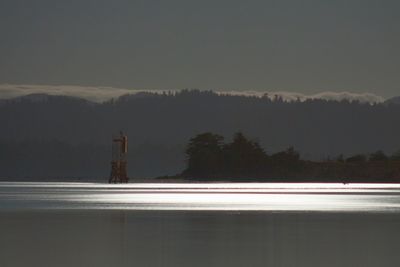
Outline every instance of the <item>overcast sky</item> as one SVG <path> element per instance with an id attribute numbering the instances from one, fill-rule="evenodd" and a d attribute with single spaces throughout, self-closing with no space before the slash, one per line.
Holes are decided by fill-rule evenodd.
<path id="1" fill-rule="evenodd" d="M 299 0 L 221 1 L 215 0 L 187 1 L 83 0 L 0 0 L 0 84 L 33 84 L 103 86 L 144 89 L 178 89 L 187 88 L 239 90 L 269 90 L 290 91 L 308 94 L 329 91 L 371 92 L 386 97 L 400 95 L 400 1 L 371 0 L 323 0 L 315 1 Z"/>

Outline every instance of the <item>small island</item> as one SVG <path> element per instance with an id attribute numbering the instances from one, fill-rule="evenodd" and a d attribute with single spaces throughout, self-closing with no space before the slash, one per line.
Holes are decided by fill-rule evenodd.
<path id="1" fill-rule="evenodd" d="M 388 157 L 381 150 L 367 155 L 359 154 L 346 158 L 342 155 L 334 159 L 319 161 L 303 160 L 298 152 L 292 147 L 280 152 L 268 155 L 258 142 L 247 138 L 243 133 L 239 132 L 234 135 L 232 142 L 226 143 L 223 136 L 210 132 L 206 132 L 193 137 L 187 145 L 185 152 L 187 156 L 187 167 L 180 175 L 158 178 L 181 179 L 195 181 L 256 182 L 323 182 L 356 183 L 393 183 L 400 182 L 400 151 Z"/>

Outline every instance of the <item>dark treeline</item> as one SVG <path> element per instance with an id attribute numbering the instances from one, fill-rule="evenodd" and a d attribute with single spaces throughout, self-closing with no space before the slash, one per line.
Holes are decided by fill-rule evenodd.
<path id="1" fill-rule="evenodd" d="M 198 135 L 191 139 L 186 149 L 187 161 L 187 167 L 181 175 L 186 178 L 204 181 L 216 180 L 243 181 L 303 182 L 307 181 L 330 182 L 400 182 L 400 150 L 389 157 L 382 151 L 377 151 L 368 155 L 358 154 L 345 158 L 341 155 L 334 159 L 318 162 L 301 159 L 299 153 L 292 147 L 280 152 L 269 155 L 262 149 L 258 142 L 247 138 L 240 131 L 234 135 L 232 142 L 225 143 L 222 135 L 207 132 Z"/>
<path id="2" fill-rule="evenodd" d="M 270 155 L 294 145 L 304 160 L 319 160 L 338 157 L 342 153 L 345 158 L 355 154 L 363 154 L 379 150 L 392 155 L 400 146 L 400 104 L 365 104 L 356 102 L 316 100 L 286 102 L 279 98 L 219 95 L 210 91 L 184 90 L 177 93 L 167 93 L 163 94 L 143 93 L 128 95 L 102 103 L 93 103 L 77 98 L 61 96 L 35 95 L 0 101 L 0 178 L 34 178 L 55 177 L 66 178 L 76 177 L 105 179 L 109 173 L 111 135 L 121 130 L 128 134 L 129 140 L 128 174 L 132 177 L 150 177 L 180 173 L 185 167 L 185 143 L 192 137 L 202 132 L 216 132 L 227 139 L 239 130 L 250 136 L 257 136 L 260 148 L 265 148 Z"/>

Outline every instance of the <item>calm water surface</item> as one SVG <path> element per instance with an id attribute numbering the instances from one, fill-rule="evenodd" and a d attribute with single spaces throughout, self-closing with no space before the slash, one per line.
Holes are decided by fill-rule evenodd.
<path id="1" fill-rule="evenodd" d="M 0 187 L 0 266 L 363 266 L 400 266 L 400 185 L 368 184 L 216 184 L 138 184 L 118 185 L 79 183 L 21 183 L 1 182 Z"/>

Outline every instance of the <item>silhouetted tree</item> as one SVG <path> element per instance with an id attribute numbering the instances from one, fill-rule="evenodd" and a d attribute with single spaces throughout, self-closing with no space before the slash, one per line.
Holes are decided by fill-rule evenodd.
<path id="1" fill-rule="evenodd" d="M 388 160 L 388 158 L 384 153 L 384 152 L 380 150 L 375 152 L 371 154 L 370 153 L 369 160 L 370 161 L 384 161 Z"/>
<path id="2" fill-rule="evenodd" d="M 352 156 L 346 159 L 346 163 L 365 163 L 367 160 L 367 156 L 362 154 L 359 154 Z"/>
<path id="3" fill-rule="evenodd" d="M 343 154 L 340 154 L 336 159 L 337 162 L 344 163 L 345 162 Z"/>
<path id="4" fill-rule="evenodd" d="M 220 135 L 207 132 L 198 135 L 190 140 L 187 146 L 186 151 L 188 166 L 185 173 L 195 176 L 204 175 L 214 175 L 219 172 L 222 166 L 222 150 L 223 142 L 224 138 Z"/>
<path id="5" fill-rule="evenodd" d="M 287 150 L 273 154 L 271 157 L 272 160 L 275 161 L 290 163 L 294 163 L 298 161 L 299 161 L 300 157 L 299 152 L 295 151 L 293 147 L 289 147 Z"/>
<path id="6" fill-rule="evenodd" d="M 240 131 L 234 135 L 232 142 L 224 146 L 223 150 L 224 160 L 224 168 L 229 172 L 237 174 L 244 173 L 248 173 L 255 172 L 261 169 L 265 164 L 267 156 L 265 152 L 257 142 L 247 139 Z"/>
<path id="7" fill-rule="evenodd" d="M 390 157 L 390 160 L 396 161 L 400 161 L 400 150 L 396 152 Z"/>

